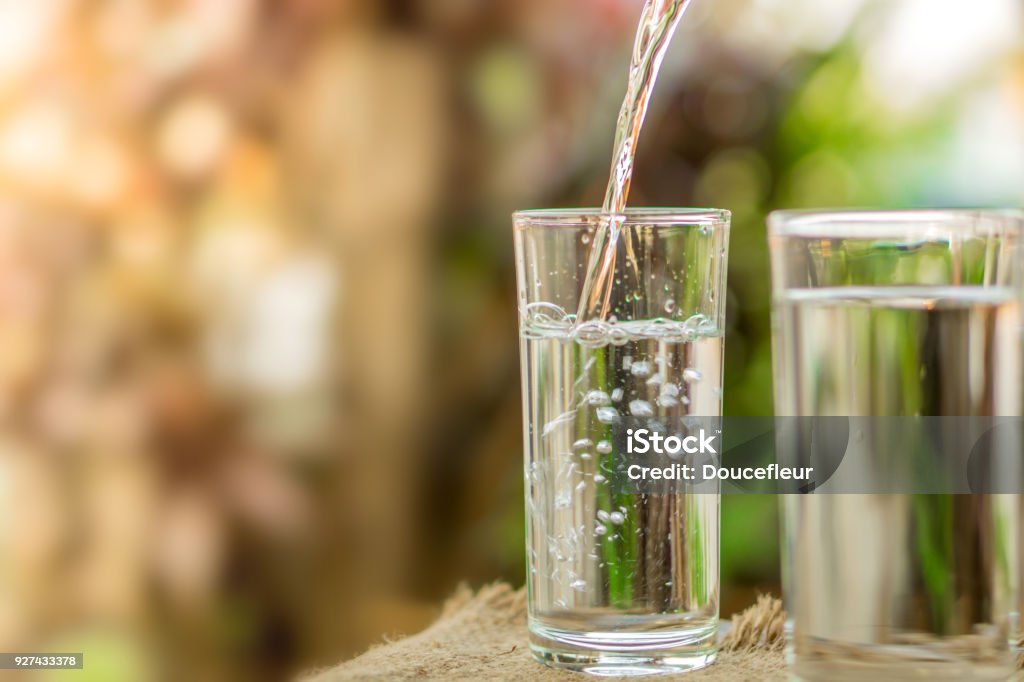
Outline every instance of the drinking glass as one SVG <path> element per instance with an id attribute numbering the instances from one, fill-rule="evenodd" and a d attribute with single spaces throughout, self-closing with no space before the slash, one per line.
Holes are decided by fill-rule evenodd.
<path id="1" fill-rule="evenodd" d="M 937 431 L 924 439 L 942 440 L 962 418 L 1018 417 L 1022 414 L 1021 259 L 1022 216 L 1010 211 L 909 211 L 779 212 L 768 219 L 773 281 L 773 353 L 776 414 L 782 416 L 885 417 L 889 436 L 905 437 L 892 418 L 936 418 Z M 784 534 L 783 573 L 789 660 L 796 677 L 809 680 L 908 679 L 1005 679 L 1014 672 L 1018 582 L 1018 488 L 999 494 L 921 494 L 865 490 L 851 494 L 785 495 L 782 500 Z M 863 468 L 879 455 L 861 432 L 861 442 L 846 454 Z M 884 448 L 886 458 L 893 454 L 911 461 L 920 454 L 909 448 Z M 1021 459 L 1018 440 L 1011 457 Z"/>
<path id="2" fill-rule="evenodd" d="M 624 426 L 634 419 L 656 419 L 669 426 L 683 418 L 720 416 L 722 403 L 723 339 L 729 213 L 724 211 L 695 209 L 631 209 L 616 218 L 621 231 L 615 244 L 613 282 L 605 316 L 597 320 L 576 320 L 592 248 L 605 248 L 609 219 L 596 209 L 527 211 L 514 214 L 524 419 L 529 625 L 533 655 L 551 666 L 602 674 L 628 674 L 702 667 L 714 660 L 718 622 L 719 580 L 719 497 L 679 483 L 645 491 L 631 488 L 623 473 Z"/>

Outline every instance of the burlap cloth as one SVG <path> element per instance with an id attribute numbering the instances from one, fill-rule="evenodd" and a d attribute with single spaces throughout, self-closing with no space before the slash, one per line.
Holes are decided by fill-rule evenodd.
<path id="1" fill-rule="evenodd" d="M 407 638 L 382 644 L 355 658 L 334 668 L 316 672 L 306 677 L 306 682 L 329 682 L 357 680 L 514 680 L 521 682 L 536 680 L 581 680 L 582 676 L 552 669 L 537 663 L 529 653 L 524 590 L 516 591 L 506 584 L 494 584 L 474 593 L 463 587 L 447 602 L 440 618 L 423 632 Z M 779 601 L 763 596 L 756 604 L 735 618 L 723 638 L 717 662 L 708 668 L 679 675 L 662 676 L 657 679 L 695 681 L 718 680 L 786 680 L 783 652 L 783 612 Z"/>

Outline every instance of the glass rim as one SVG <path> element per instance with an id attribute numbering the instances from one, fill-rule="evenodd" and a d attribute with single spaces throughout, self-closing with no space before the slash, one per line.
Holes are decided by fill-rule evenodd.
<path id="1" fill-rule="evenodd" d="M 845 239 L 913 238 L 938 239 L 959 236 L 989 235 L 1010 232 L 1024 232 L 1024 209 L 975 209 L 963 208 L 951 209 L 934 208 L 930 209 L 807 209 L 774 211 L 768 215 L 768 238 Z"/>
<path id="2" fill-rule="evenodd" d="M 731 218 L 731 211 L 708 208 L 661 207 L 630 207 L 620 214 L 625 217 L 625 224 L 630 225 L 722 227 L 729 225 Z M 512 216 L 516 225 L 525 225 L 556 228 L 561 227 L 583 227 L 593 225 L 595 220 L 608 215 L 600 208 L 536 209 L 516 211 Z"/>

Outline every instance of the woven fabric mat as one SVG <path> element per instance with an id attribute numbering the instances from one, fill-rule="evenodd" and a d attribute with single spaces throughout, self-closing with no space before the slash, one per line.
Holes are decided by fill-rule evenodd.
<path id="1" fill-rule="evenodd" d="M 378 645 L 360 656 L 336 667 L 313 673 L 306 677 L 306 682 L 331 682 L 355 680 L 543 680 L 581 680 L 581 675 L 555 670 L 537 663 L 529 652 L 524 591 L 500 583 L 485 587 L 475 594 L 463 586 L 447 603 L 440 618 L 426 630 L 414 636 Z M 678 675 L 658 676 L 659 680 L 709 681 L 714 680 L 786 680 L 783 652 L 784 640 L 783 631 L 784 615 L 779 601 L 766 596 L 742 614 L 735 616 L 721 643 L 721 651 L 715 664 L 701 670 Z"/>

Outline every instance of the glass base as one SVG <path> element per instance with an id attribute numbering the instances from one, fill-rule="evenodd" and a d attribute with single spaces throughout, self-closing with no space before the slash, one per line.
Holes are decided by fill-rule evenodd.
<path id="1" fill-rule="evenodd" d="M 798 663 L 791 668 L 792 679 L 804 682 L 877 682 L 882 679 L 891 682 L 907 682 L 923 680 L 957 682 L 973 680 L 982 681 L 1008 680 L 1013 679 L 1016 673 L 1015 669 L 1004 666 L 975 664 L 971 665 L 952 666 L 944 664 L 909 664 L 905 667 L 880 666 L 865 664 L 839 662 L 814 662 L 812 663 Z"/>
<path id="2" fill-rule="evenodd" d="M 714 662 L 717 654 L 717 627 L 713 626 L 696 630 L 680 630 L 645 632 L 582 632 L 557 629 L 533 622 L 530 628 L 530 647 L 535 658 L 546 665 L 565 670 L 603 676 L 626 676 L 676 673 L 703 668 Z"/>
<path id="3" fill-rule="evenodd" d="M 792 679 L 808 682 L 876 682 L 880 680 L 895 682 L 926 680 L 933 682 L 979 680 L 1012 680 L 1017 672 L 1013 654 L 966 657 L 955 657 L 925 646 L 889 645 L 861 646 L 831 643 L 834 650 L 831 654 L 812 656 L 788 655 Z"/>

